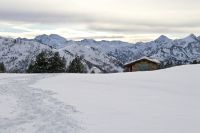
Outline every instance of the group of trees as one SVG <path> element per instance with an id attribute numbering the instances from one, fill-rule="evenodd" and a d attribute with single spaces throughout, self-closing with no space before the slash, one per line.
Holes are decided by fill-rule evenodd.
<path id="1" fill-rule="evenodd" d="M 0 73 L 2 73 L 6 72 L 6 69 L 3 62 L 1 62 L 0 65 Z"/>
<path id="2" fill-rule="evenodd" d="M 160 69 L 163 69 L 175 66 L 178 66 L 188 64 L 200 64 L 200 61 L 198 60 L 189 61 L 187 60 L 183 61 L 177 60 L 173 58 L 168 60 L 167 60 L 161 63 L 160 65 Z"/>
<path id="3" fill-rule="evenodd" d="M 67 67 L 67 72 L 70 73 L 86 73 L 87 72 L 84 66 L 81 61 L 83 59 L 80 57 L 76 56 L 74 60 L 73 59 L 71 63 L 70 61 L 70 64 L 68 68 Z"/>
<path id="4" fill-rule="evenodd" d="M 32 61 L 28 67 L 27 72 L 28 73 L 65 73 L 63 72 L 72 73 L 85 73 L 87 72 L 83 64 L 82 63 L 82 58 L 78 56 L 74 57 L 76 58 L 72 60 L 67 68 L 66 67 L 66 61 L 64 57 L 61 57 L 59 53 L 57 52 L 44 51 L 37 55 L 35 61 Z M 2 73 L 6 72 L 6 70 L 5 66 L 3 62 L 1 62 L 0 65 L 0 73 Z"/>
<path id="5" fill-rule="evenodd" d="M 37 55 L 35 61 L 32 61 L 28 67 L 27 72 L 30 73 L 66 73 L 64 72 L 71 73 L 86 73 L 87 71 L 82 62 L 83 58 L 78 56 L 77 56 L 72 60 L 67 68 L 66 67 L 66 61 L 64 57 L 61 57 L 59 53 L 58 52 L 44 51 Z M 161 63 L 160 68 L 165 68 L 173 66 L 175 64 L 171 61 L 173 60 L 169 60 L 164 63 Z M 4 63 L 0 63 L 0 73 L 2 73 L 6 72 L 6 67 L 5 69 Z M 200 64 L 200 61 L 195 60 L 190 64 Z M 176 65 L 181 65 L 181 63 L 175 61 Z"/>
<path id="6" fill-rule="evenodd" d="M 44 52 L 42 52 L 36 56 L 36 60 L 31 63 L 28 68 L 27 72 L 30 73 L 59 73 L 64 72 L 66 71 L 65 66 L 65 59 L 60 57 L 59 53 L 57 52 L 53 53 L 53 52 L 42 51 Z"/>
<path id="7" fill-rule="evenodd" d="M 70 64 L 68 68 L 66 68 L 66 61 L 64 57 L 60 57 L 59 53 L 57 52 L 53 53 L 53 52 L 42 51 L 39 55 L 36 56 L 36 60 L 32 62 L 29 66 L 27 70 L 28 73 L 62 73 L 66 72 L 71 73 L 84 73 L 86 72 L 84 66 L 81 61 L 82 59 L 80 57 L 76 56 L 75 58 Z"/>
<path id="8" fill-rule="evenodd" d="M 194 64 L 200 64 L 200 61 L 196 60 L 195 60 L 191 63 Z"/>

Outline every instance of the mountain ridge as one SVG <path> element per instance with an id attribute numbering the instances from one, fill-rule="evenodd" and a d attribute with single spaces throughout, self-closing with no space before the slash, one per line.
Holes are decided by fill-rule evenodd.
<path id="1" fill-rule="evenodd" d="M 83 62 L 89 73 L 95 67 L 98 71 L 105 72 L 123 72 L 123 64 L 128 62 L 134 60 L 144 57 L 144 56 L 154 58 L 162 62 L 162 65 L 169 65 L 173 66 L 186 64 L 190 64 L 195 61 L 200 61 L 200 36 L 196 36 L 192 34 L 182 39 L 177 39 L 173 40 L 163 35 L 154 40 L 149 42 L 131 43 L 120 41 L 105 41 L 107 40 L 98 41 L 91 39 L 85 39 L 78 41 L 69 40 L 61 36 L 55 34 L 47 35 L 46 34 L 37 36 L 33 39 L 20 38 L 14 39 L 12 38 L 0 37 L 0 62 L 4 62 L 9 72 L 13 72 L 17 71 L 21 72 L 25 72 L 29 64 L 36 56 L 40 52 L 46 50 L 57 52 L 67 60 L 66 66 L 77 56 L 83 57 Z"/>

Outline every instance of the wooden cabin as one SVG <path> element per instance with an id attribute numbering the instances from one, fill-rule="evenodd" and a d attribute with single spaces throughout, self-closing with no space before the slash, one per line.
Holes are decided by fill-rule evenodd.
<path id="1" fill-rule="evenodd" d="M 124 65 L 124 69 L 126 69 L 123 71 L 127 72 L 142 71 L 150 71 L 159 69 L 160 63 L 161 62 L 155 59 L 152 59 L 147 57 L 143 57 L 143 58 L 127 63 Z"/>

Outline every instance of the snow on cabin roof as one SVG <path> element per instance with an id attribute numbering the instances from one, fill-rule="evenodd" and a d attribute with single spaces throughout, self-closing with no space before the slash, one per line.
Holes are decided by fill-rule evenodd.
<path id="1" fill-rule="evenodd" d="M 124 66 L 137 62 L 141 60 L 145 60 L 143 59 L 148 60 L 155 63 L 160 64 L 160 61 L 156 59 L 154 59 L 147 57 L 142 57 L 142 58 L 129 62 L 124 65 Z"/>

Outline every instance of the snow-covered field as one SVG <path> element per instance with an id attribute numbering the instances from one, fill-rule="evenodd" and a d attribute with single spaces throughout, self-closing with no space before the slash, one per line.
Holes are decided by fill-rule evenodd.
<path id="1" fill-rule="evenodd" d="M 32 75 L 4 74 L 0 74 L 0 133 L 66 133 L 64 132 L 74 133 L 80 129 L 73 117 L 71 116 L 77 112 L 72 106 L 65 105 L 65 104 L 52 97 L 53 92 L 47 91 L 40 89 L 30 87 L 30 85 L 41 79 L 48 77 L 50 75 Z"/>
<path id="2" fill-rule="evenodd" d="M 187 65 L 163 70 L 148 72 L 144 72 L 113 74 L 64 74 L 42 75 L 24 75 L 0 74 L 0 132 L 3 133 L 86 133 L 200 133 L 200 84 L 199 79 L 200 69 L 200 65 Z"/>

